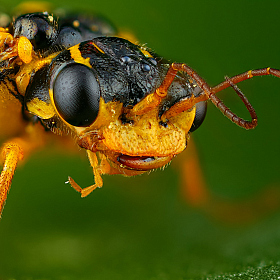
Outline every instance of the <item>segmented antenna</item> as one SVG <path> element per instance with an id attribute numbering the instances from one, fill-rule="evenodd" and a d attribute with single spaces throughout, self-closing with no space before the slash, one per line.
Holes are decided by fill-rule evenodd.
<path id="1" fill-rule="evenodd" d="M 270 68 L 265 68 L 254 70 L 250 70 L 248 71 L 230 78 L 226 76 L 225 81 L 212 88 L 207 84 L 205 80 L 198 75 L 194 70 L 185 64 L 179 63 L 173 63 L 170 67 L 162 84 L 157 91 L 160 96 L 160 92 L 166 92 L 168 88 L 171 84 L 177 72 L 181 71 L 185 72 L 196 81 L 199 87 L 203 90 L 202 94 L 189 100 L 189 102 L 185 102 L 185 110 L 189 109 L 195 104 L 201 101 L 205 100 L 210 99 L 215 106 L 228 118 L 237 125 L 246 129 L 252 129 L 256 127 L 257 123 L 257 116 L 255 110 L 246 97 L 238 87 L 236 84 L 240 82 L 245 80 L 250 79 L 255 76 L 274 75 L 272 76 L 280 77 L 280 71 L 276 69 Z M 232 87 L 237 94 L 245 105 L 250 114 L 252 119 L 251 121 L 245 120 L 234 113 L 223 103 L 223 101 L 216 96 L 216 93 L 221 91 L 228 87 Z"/>

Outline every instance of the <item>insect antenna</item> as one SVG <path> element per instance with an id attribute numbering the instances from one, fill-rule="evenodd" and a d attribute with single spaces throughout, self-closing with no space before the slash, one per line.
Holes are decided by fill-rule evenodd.
<path id="1" fill-rule="evenodd" d="M 254 109 L 248 100 L 236 84 L 240 82 L 245 80 L 250 79 L 255 76 L 274 75 L 272 76 L 280 77 L 280 70 L 271 68 L 264 68 L 255 70 L 251 70 L 235 76 L 230 78 L 226 77 L 225 81 L 212 88 L 207 84 L 205 80 L 200 77 L 194 70 L 185 64 L 179 63 L 172 63 L 164 81 L 159 89 L 165 89 L 162 91 L 166 91 L 166 90 L 172 82 L 174 78 L 174 72 L 179 71 L 185 72 L 196 81 L 199 87 L 203 90 L 203 94 L 202 94 L 197 97 L 190 98 L 184 105 L 185 109 L 190 109 L 194 105 L 199 102 L 205 100 L 210 99 L 212 102 L 223 114 L 237 125 L 246 129 L 252 129 L 256 127 L 257 123 L 257 117 L 256 113 Z M 245 120 L 239 117 L 230 110 L 215 94 L 228 87 L 232 87 L 245 105 L 251 116 L 252 120 L 250 121 Z M 172 110 L 175 111 L 176 107 Z"/>
<path id="2" fill-rule="evenodd" d="M 239 117 L 234 113 L 214 94 L 210 95 L 210 99 L 215 106 L 228 118 L 233 122 L 237 124 L 237 125 L 246 129 L 252 129 L 256 127 L 257 125 L 257 120 L 258 118 L 254 108 L 246 97 L 236 84 L 233 83 L 230 78 L 226 76 L 225 79 L 237 94 L 240 98 L 246 107 L 252 119 L 251 121 L 244 120 L 244 119 Z M 213 89 L 211 90 L 215 93 L 216 93 Z"/>
<path id="3" fill-rule="evenodd" d="M 242 81 L 253 78 L 253 77 L 258 76 L 272 75 L 280 78 L 280 71 L 269 67 L 267 68 L 257 69 L 248 71 L 230 78 L 226 77 L 225 81 L 212 88 L 211 89 L 211 93 L 209 97 L 213 104 L 221 110 L 225 116 L 226 116 L 238 125 L 246 129 L 252 129 L 256 127 L 257 123 L 257 117 L 256 113 L 254 109 L 248 100 L 242 92 L 237 86 L 236 84 Z M 215 94 L 220 91 L 228 87 L 232 87 L 241 99 L 245 105 L 250 114 L 252 119 L 251 121 L 247 121 L 239 117 L 230 110 L 224 104 Z"/>

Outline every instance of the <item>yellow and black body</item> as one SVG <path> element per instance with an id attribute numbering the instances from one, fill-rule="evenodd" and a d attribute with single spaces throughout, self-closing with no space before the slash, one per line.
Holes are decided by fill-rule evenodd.
<path id="1" fill-rule="evenodd" d="M 9 26 L 0 28 L 0 91 L 1 95 L 0 136 L 6 141 L 3 145 L 4 166 L 0 181 L 0 213 L 3 207 L 17 163 L 26 154 L 43 145 L 49 134 L 65 135 L 72 138 L 82 148 L 86 149 L 95 177 L 95 184 L 84 189 L 80 188 L 70 176 L 69 183 L 84 196 L 103 184 L 101 174 L 112 174 L 135 175 L 164 166 L 186 148 L 190 133 L 199 127 L 203 121 L 206 113 L 206 100 L 210 99 L 226 116 L 239 125 L 246 128 L 253 128 L 257 122 L 255 113 L 248 101 L 235 84 L 256 75 L 265 75 L 270 74 L 279 76 L 279 71 L 269 68 L 247 72 L 227 80 L 211 89 L 204 80 L 186 64 L 171 63 L 144 47 L 117 36 L 115 28 L 102 19 L 79 16 L 71 16 L 57 20 L 47 12 L 26 14 L 17 18 Z M 234 114 L 216 97 L 215 93 L 227 87 L 233 87 L 247 107 L 252 117 L 252 121 L 245 121 Z"/>

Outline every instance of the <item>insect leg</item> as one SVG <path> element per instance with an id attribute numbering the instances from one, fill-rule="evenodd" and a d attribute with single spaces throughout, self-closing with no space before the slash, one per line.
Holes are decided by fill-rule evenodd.
<path id="1" fill-rule="evenodd" d="M 11 184 L 14 173 L 17 166 L 18 162 L 29 154 L 36 149 L 44 145 L 44 138 L 45 132 L 43 128 L 40 124 L 34 125 L 33 124 L 26 127 L 26 133 L 21 137 L 16 138 L 12 139 L 4 144 L 2 150 L 4 161 L 3 169 L 0 176 L 0 215 L 1 215 Z"/>
<path id="2" fill-rule="evenodd" d="M 191 138 L 188 144 L 188 148 L 184 152 L 184 156 L 180 157 L 178 165 L 178 168 L 181 169 L 182 183 L 182 195 L 188 202 L 191 206 L 198 207 L 203 207 L 210 199 L 210 194 L 203 175 L 203 171 L 202 171 L 198 153 L 194 142 Z"/>
<path id="3" fill-rule="evenodd" d="M 2 213 L 7 196 L 8 193 L 11 185 L 12 180 L 18 161 L 22 159 L 23 157 L 23 151 L 20 145 L 16 143 L 12 143 L 10 142 L 5 145 L 2 151 L 4 158 L 4 162 L 3 169 L 0 176 L 0 218 Z"/>
<path id="4" fill-rule="evenodd" d="M 95 181 L 95 184 L 85 188 L 81 188 L 71 177 L 68 177 L 68 181 L 75 190 L 81 193 L 81 197 L 85 197 L 91 193 L 91 192 L 97 188 L 101 188 L 103 185 L 103 181 L 101 176 L 102 172 L 101 173 L 98 167 L 99 167 L 99 165 L 96 153 L 90 152 L 92 151 L 87 150 L 88 157 L 91 165 L 93 168 L 94 177 Z"/>
<path id="5" fill-rule="evenodd" d="M 177 159 L 179 160 L 175 163 L 181 172 L 181 184 L 182 198 L 191 206 L 201 210 L 211 217 L 218 221 L 231 225 L 247 225 L 256 221 L 279 210 L 280 200 L 280 193 L 279 186 L 273 184 L 268 186 L 264 189 L 257 193 L 252 197 L 248 197 L 244 199 L 231 199 L 219 196 L 212 191 L 207 184 L 201 166 L 198 152 L 194 144 L 196 144 L 192 140 L 188 142 L 188 148 Z"/>

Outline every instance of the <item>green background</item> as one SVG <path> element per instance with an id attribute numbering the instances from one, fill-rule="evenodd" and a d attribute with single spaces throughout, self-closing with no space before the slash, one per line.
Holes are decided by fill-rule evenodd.
<path id="1" fill-rule="evenodd" d="M 0 225 L 0 279 L 162 279 L 277 279 L 280 274 L 280 221 L 279 128 L 280 80 L 273 77 L 257 77 L 239 85 L 254 106 L 259 116 L 259 125 L 255 130 L 247 131 L 238 127 L 225 118 L 210 102 L 207 117 L 203 125 L 193 136 L 197 145 L 208 189 L 216 200 L 225 202 L 224 207 L 194 208 L 181 196 L 180 183 L 180 163 L 175 161 L 166 170 L 132 178 L 117 176 L 104 176 L 104 187 L 83 200 L 65 183 L 69 174 L 83 187 L 92 183 L 92 172 L 84 153 L 77 155 L 51 147 L 30 157 L 28 161 L 17 170 Z M 251 69 L 269 67 L 280 68 L 279 40 L 279 1 L 189 1 L 145 0 L 134 2 L 130 0 L 76 1 L 62 1 L 56 6 L 99 12 L 107 17 L 118 27 L 129 29 L 144 43 L 163 56 L 173 61 L 184 62 L 193 67 L 212 87 L 222 81 L 225 75 L 231 76 Z M 249 116 L 239 99 L 229 90 L 221 94 L 224 101 L 240 115 Z M 0 2 L 1 9 L 7 11 L 19 3 L 13 0 Z M 228 205 L 247 205 L 239 211 L 233 207 L 228 216 L 225 210 Z M 262 193 L 268 195 L 252 202 L 253 198 Z M 252 213 L 252 219 L 243 219 L 248 213 Z"/>

